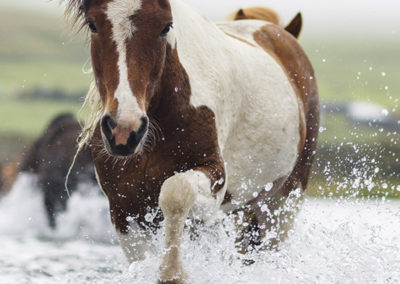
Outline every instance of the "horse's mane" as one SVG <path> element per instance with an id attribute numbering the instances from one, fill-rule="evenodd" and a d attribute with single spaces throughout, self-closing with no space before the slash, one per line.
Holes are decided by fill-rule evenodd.
<path id="1" fill-rule="evenodd" d="M 92 81 L 91 85 L 87 94 L 84 102 L 79 112 L 80 115 L 84 112 L 83 118 L 83 122 L 81 123 L 82 129 L 80 134 L 77 140 L 78 148 L 74 157 L 71 165 L 67 173 L 65 181 L 65 189 L 69 197 L 70 193 L 68 187 L 68 183 L 69 177 L 77 159 L 80 153 L 86 146 L 90 144 L 92 137 L 96 127 L 102 116 L 102 105 L 100 95 L 97 89 L 95 81 Z"/>
<path id="2" fill-rule="evenodd" d="M 84 102 L 81 108 L 80 113 L 83 117 L 82 127 L 82 131 L 78 139 L 78 153 L 84 146 L 89 144 L 92 136 L 97 125 L 101 118 L 103 110 L 100 95 L 98 91 L 96 86 L 95 81 L 93 81 L 87 94 Z"/>
<path id="3" fill-rule="evenodd" d="M 91 0 L 64 0 L 66 1 L 66 5 L 65 16 L 69 19 L 71 20 L 73 26 L 77 26 L 78 30 L 81 30 L 84 26 L 86 24 L 83 16 Z"/>

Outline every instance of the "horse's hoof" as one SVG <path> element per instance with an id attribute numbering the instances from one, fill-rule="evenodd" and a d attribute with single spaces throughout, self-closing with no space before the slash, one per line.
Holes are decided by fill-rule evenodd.
<path id="1" fill-rule="evenodd" d="M 173 280 L 158 280 L 158 284 L 182 284 L 186 283 L 186 281 L 179 279 L 175 279 Z"/>
<path id="2" fill-rule="evenodd" d="M 160 277 L 158 281 L 159 284 L 181 284 L 188 283 L 188 278 L 187 274 L 183 271 L 179 271 L 181 272 L 170 270 L 171 271 L 163 270 L 165 271 L 161 271 L 161 273 Z"/>

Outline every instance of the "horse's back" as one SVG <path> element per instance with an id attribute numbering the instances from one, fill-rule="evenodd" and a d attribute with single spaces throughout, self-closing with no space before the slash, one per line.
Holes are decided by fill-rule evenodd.
<path id="1" fill-rule="evenodd" d="M 234 127 L 223 155 L 228 162 L 229 183 L 228 190 L 235 200 L 235 195 L 244 197 L 243 201 L 252 199 L 249 193 L 256 197 L 265 184 L 292 177 L 294 168 L 304 166 L 298 158 L 306 160 L 315 149 L 316 131 L 319 117 L 317 88 L 315 83 L 313 69 L 305 53 L 295 38 L 281 27 L 267 22 L 255 20 L 233 22 L 225 22 L 218 25 L 220 29 L 233 39 L 256 50 L 263 50 L 267 56 L 279 65 L 280 71 L 284 73 L 285 78 L 271 85 L 271 81 L 265 80 L 265 87 L 260 94 L 246 94 L 246 96 L 253 96 L 253 102 L 245 115 L 244 125 Z M 300 170 L 295 182 L 301 182 L 305 188 L 310 170 L 306 167 L 304 170 Z M 248 127 L 248 139 L 237 139 L 241 132 L 234 129 L 242 129 Z M 269 68 L 264 70 L 254 70 L 254 72 L 264 72 L 266 77 L 276 78 Z M 289 84 L 291 91 L 283 92 L 276 85 Z M 249 186 L 254 186 L 254 190 L 242 190 L 245 178 Z M 303 151 L 305 145 L 308 150 Z M 242 154 L 242 158 L 236 158 Z M 228 204 L 226 208 L 232 208 Z M 237 192 L 232 194 L 232 190 Z M 243 195 L 243 191 L 248 193 Z"/>
<path id="2" fill-rule="evenodd" d="M 223 209 L 228 210 L 234 209 L 234 204 L 243 205 L 260 193 L 266 184 L 288 176 L 291 172 L 296 162 L 300 138 L 299 133 L 299 107 L 296 94 L 284 69 L 274 56 L 264 51 L 255 40 L 254 34 L 264 26 L 267 22 L 251 20 L 247 21 L 222 23 L 218 26 L 225 34 L 232 47 L 233 76 L 232 85 L 236 87 L 228 95 L 230 100 L 233 96 L 237 99 L 233 103 L 237 105 L 234 117 L 229 123 L 218 128 L 229 127 L 229 134 L 222 147 L 224 159 L 227 163 L 228 183 L 227 191 L 232 198 L 232 202 L 225 204 Z M 217 114 L 217 125 L 220 117 L 224 117 L 225 113 Z"/>

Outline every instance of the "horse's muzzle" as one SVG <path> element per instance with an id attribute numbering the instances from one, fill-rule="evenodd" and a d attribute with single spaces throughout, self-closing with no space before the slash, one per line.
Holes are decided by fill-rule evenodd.
<path id="1" fill-rule="evenodd" d="M 104 142 L 108 151 L 113 155 L 118 156 L 129 156 L 135 154 L 136 151 L 147 131 L 149 122 L 147 117 L 143 116 L 140 123 L 139 127 L 136 127 L 136 131 L 132 129 L 135 127 L 121 126 L 113 119 L 109 115 L 105 115 L 101 121 L 101 128 Z"/>

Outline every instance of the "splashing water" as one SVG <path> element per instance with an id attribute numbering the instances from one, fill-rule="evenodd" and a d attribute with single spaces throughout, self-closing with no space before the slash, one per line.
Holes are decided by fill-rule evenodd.
<path id="1" fill-rule="evenodd" d="M 188 230 L 185 231 L 182 250 L 184 262 L 192 283 L 391 283 L 400 282 L 400 203 L 396 201 L 362 201 L 354 198 L 344 201 L 309 199 L 308 197 L 296 219 L 295 226 L 286 242 L 282 244 L 279 251 L 267 251 L 244 257 L 236 252 L 234 241 L 234 234 L 227 234 L 225 229 L 232 226 L 231 221 L 219 215 L 220 222 L 211 226 L 200 228 L 199 237 L 193 240 Z M 162 231 L 156 234 L 151 242 L 155 250 L 147 254 L 146 259 L 129 267 L 115 238 L 108 213 L 108 203 L 105 198 L 97 195 L 87 195 L 78 190 L 73 194 L 66 211 L 57 218 L 58 229 L 54 231 L 48 228 L 41 194 L 34 186 L 34 177 L 21 174 L 10 194 L 0 201 L 0 242 L 2 246 L 0 256 L 0 283 L 111 283 L 156 283 L 163 239 Z M 255 264 L 247 266 L 243 264 L 243 259 L 253 258 Z"/>

